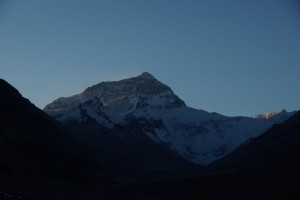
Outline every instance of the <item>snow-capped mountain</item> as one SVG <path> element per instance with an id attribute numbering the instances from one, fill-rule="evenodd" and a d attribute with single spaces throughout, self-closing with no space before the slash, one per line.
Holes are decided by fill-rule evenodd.
<path id="1" fill-rule="evenodd" d="M 281 117 L 285 119 L 285 115 L 288 114 L 286 110 L 284 109 L 281 110 L 273 112 L 269 112 L 262 114 L 260 114 L 252 116 L 252 118 L 258 119 L 262 119 L 279 118 Z"/>
<path id="2" fill-rule="evenodd" d="M 169 149 L 177 153 L 192 162 L 204 165 L 223 157 L 240 145 L 261 134 L 274 124 L 282 122 L 294 114 L 283 111 L 275 114 L 263 115 L 252 117 L 227 117 L 216 113 L 212 113 L 187 107 L 183 101 L 167 86 L 157 80 L 149 73 L 145 72 L 138 76 L 120 81 L 108 82 L 103 82 L 88 88 L 80 94 L 65 98 L 60 98 L 47 105 L 43 110 L 47 113 L 65 124 L 82 124 L 88 121 L 92 121 L 95 125 L 102 126 L 113 129 L 117 126 L 128 127 L 133 128 L 143 133 L 159 144 L 167 145 Z"/>
<path id="3" fill-rule="evenodd" d="M 93 118 L 100 124 L 113 128 L 113 124 L 127 123 L 123 118 L 137 110 L 171 108 L 185 106 L 184 102 L 177 97 L 168 86 L 165 85 L 156 80 L 151 74 L 145 72 L 141 75 L 134 78 L 111 82 L 103 82 L 88 88 L 83 93 L 65 98 L 60 98 L 45 107 L 43 110 L 60 121 L 68 121 L 73 120 L 80 121 L 85 120 L 84 113 L 85 113 Z"/>

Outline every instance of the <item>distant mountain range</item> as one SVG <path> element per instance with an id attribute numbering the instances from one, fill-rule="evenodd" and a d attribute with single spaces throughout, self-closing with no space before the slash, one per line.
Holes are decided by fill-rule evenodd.
<path id="1" fill-rule="evenodd" d="M 82 130 L 78 134 L 83 138 L 87 136 L 93 126 L 93 132 L 103 132 L 104 128 L 111 131 L 118 130 L 121 126 L 123 130 L 130 130 L 130 134 L 121 134 L 124 141 L 128 138 L 135 143 L 139 143 L 138 137 L 133 136 L 136 132 L 141 137 L 146 137 L 176 153 L 191 162 L 202 165 L 206 165 L 225 156 L 241 145 L 260 135 L 274 124 L 282 122 L 292 116 L 295 112 L 287 112 L 284 110 L 272 113 L 268 113 L 251 117 L 227 117 L 217 113 L 212 113 L 188 107 L 168 86 L 160 82 L 149 73 L 146 72 L 136 77 L 118 81 L 108 82 L 102 82 L 88 88 L 81 93 L 70 97 L 60 98 L 47 105 L 43 110 L 48 114 L 69 127 L 78 130 Z M 96 144 L 97 139 L 94 140 Z"/>

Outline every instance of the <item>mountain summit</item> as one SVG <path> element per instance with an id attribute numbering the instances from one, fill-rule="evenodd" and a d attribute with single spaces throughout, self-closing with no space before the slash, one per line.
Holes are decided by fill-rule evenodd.
<path id="1" fill-rule="evenodd" d="M 106 82 L 102 82 L 88 88 L 81 93 L 67 98 L 60 98 L 47 105 L 44 109 L 45 112 L 67 125 L 75 127 L 82 126 L 87 127 L 105 127 L 113 130 L 121 126 L 125 129 L 133 130 L 150 138 L 158 144 L 168 147 L 171 151 L 175 152 L 189 161 L 205 165 L 228 154 L 234 149 L 249 140 L 260 135 L 275 123 L 281 122 L 290 117 L 294 113 L 285 113 L 279 117 L 273 117 L 269 118 L 263 117 L 227 117 L 216 113 L 212 113 L 187 107 L 183 101 L 166 85 L 160 82 L 149 73 L 145 72 L 140 75 L 135 77 L 118 81 Z"/>
<path id="2" fill-rule="evenodd" d="M 78 118 L 78 113 L 73 112 L 75 108 L 91 105 L 96 109 L 98 113 L 105 113 L 110 120 L 103 119 L 101 122 L 106 121 L 105 123 L 112 124 L 109 122 L 122 123 L 125 116 L 139 109 L 153 109 L 172 108 L 185 106 L 184 102 L 176 96 L 170 88 L 157 80 L 149 73 L 145 72 L 138 76 L 120 81 L 106 82 L 102 82 L 86 89 L 80 94 L 65 98 L 60 98 L 47 105 L 44 109 L 44 111 L 62 121 L 69 120 L 73 118 Z M 98 114 L 94 113 L 95 109 L 88 109 L 87 112 L 94 116 Z"/>
<path id="3" fill-rule="evenodd" d="M 148 79 L 156 79 L 152 76 L 154 75 L 151 75 L 151 74 L 147 72 L 143 72 L 139 77 L 141 78 Z"/>

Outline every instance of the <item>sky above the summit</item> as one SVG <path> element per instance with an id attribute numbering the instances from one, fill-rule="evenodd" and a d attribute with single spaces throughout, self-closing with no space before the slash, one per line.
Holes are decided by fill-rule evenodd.
<path id="1" fill-rule="evenodd" d="M 87 87 L 103 81 L 118 80 L 138 75 L 146 71 L 171 88 L 188 106 L 230 116 L 241 115 L 245 116 L 274 111 L 284 108 L 290 111 L 300 109 L 300 2 L 295 0 L 98 0 L 0 0 L 0 76 L 14 86 L 27 98 L 41 108 L 58 97 L 74 95 L 81 92 Z"/>

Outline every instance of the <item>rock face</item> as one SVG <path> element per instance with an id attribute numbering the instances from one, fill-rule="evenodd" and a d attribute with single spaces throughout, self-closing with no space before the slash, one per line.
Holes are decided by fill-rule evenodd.
<path id="1" fill-rule="evenodd" d="M 166 146 L 172 151 L 177 153 L 186 159 L 197 164 L 206 165 L 213 161 L 223 157 L 242 144 L 260 135 L 275 123 L 281 122 L 289 118 L 294 113 L 288 113 L 283 111 L 266 117 L 227 117 L 216 113 L 212 113 L 187 107 L 184 102 L 167 86 L 157 80 L 149 73 L 145 72 L 139 76 L 119 81 L 109 82 L 103 82 L 88 88 L 80 94 L 65 98 L 60 98 L 47 105 L 43 110 L 47 113 L 68 126 L 79 126 L 91 121 L 94 126 L 103 126 L 111 130 L 121 127 L 133 130 L 150 138 L 158 144 Z"/>

